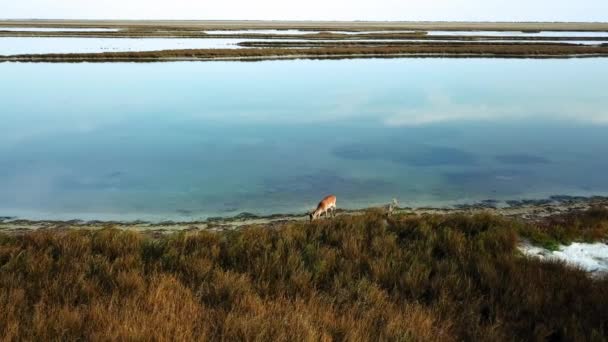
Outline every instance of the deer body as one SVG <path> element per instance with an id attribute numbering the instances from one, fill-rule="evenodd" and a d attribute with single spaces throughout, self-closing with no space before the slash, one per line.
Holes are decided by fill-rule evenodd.
<path id="1" fill-rule="evenodd" d="M 319 203 L 316 209 L 311 213 L 309 215 L 311 221 L 318 218 L 324 213 L 326 217 L 331 210 L 332 216 L 335 216 L 336 202 L 336 196 L 330 195 L 322 199 Z"/>

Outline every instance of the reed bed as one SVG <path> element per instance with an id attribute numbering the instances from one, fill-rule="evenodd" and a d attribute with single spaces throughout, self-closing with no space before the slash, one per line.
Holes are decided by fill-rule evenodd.
<path id="1" fill-rule="evenodd" d="M 327 58 L 374 57 L 409 56 L 474 57 L 525 57 L 534 58 L 592 56 L 608 56 L 608 46 L 594 46 L 567 44 L 562 44 L 472 43 L 468 44 L 458 43 L 415 43 L 396 46 L 385 45 L 369 46 L 354 44 L 346 46 L 329 46 L 310 48 L 283 48 L 279 47 L 230 49 L 198 49 L 131 52 L 119 52 L 68 54 L 43 54 L 0 56 L 0 61 L 41 62 L 80 62 L 167 61 L 185 59 L 191 60 L 252 58 L 265 59 L 281 57 L 286 58 Z"/>

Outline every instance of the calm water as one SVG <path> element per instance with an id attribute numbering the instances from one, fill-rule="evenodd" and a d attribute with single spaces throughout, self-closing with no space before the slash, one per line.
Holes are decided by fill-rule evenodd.
<path id="1" fill-rule="evenodd" d="M 88 53 L 111 52 L 146 51 L 185 49 L 231 49 L 240 48 L 239 43 L 246 42 L 280 42 L 303 43 L 304 48 L 307 44 L 322 42 L 336 42 L 336 40 L 271 39 L 235 38 L 228 37 L 232 34 L 252 33 L 277 34 L 310 34 L 319 32 L 291 30 L 257 30 L 223 31 L 206 31 L 211 34 L 228 34 L 227 38 L 109 38 L 77 37 L 0 37 L 0 55 L 63 53 Z M 503 40 L 500 36 L 513 36 L 514 32 L 478 31 L 429 31 L 430 36 L 439 34 L 446 35 L 462 34 L 494 36 L 497 38 L 483 41 L 487 43 L 498 43 L 502 42 L 515 43 L 532 43 L 536 42 L 570 44 L 597 45 L 608 42 L 608 32 L 545 32 L 538 34 L 521 34 L 522 36 L 541 37 L 551 37 L 556 35 L 570 37 L 605 37 L 605 40 L 599 40 L 545 41 L 515 40 Z M 404 41 L 409 42 L 430 42 L 430 39 L 420 40 L 413 38 L 411 39 L 393 39 L 357 40 L 357 42 L 374 42 L 380 45 L 392 42 Z M 455 42 L 448 40 L 442 40 L 438 37 L 432 42 Z M 0 31 L 12 29 L 0 27 Z M 40 28 L 29 28 L 29 30 L 36 30 Z M 357 32 L 348 32 L 356 36 Z M 344 33 L 346 32 L 332 31 L 336 33 Z M 391 31 L 377 31 L 386 33 Z M 362 33 L 374 33 L 372 32 L 358 32 Z M 64 31 L 69 29 L 57 29 Z M 82 29 L 71 29 L 74 31 Z M 90 31 L 96 29 L 86 29 Z"/>
<path id="2" fill-rule="evenodd" d="M 0 37 L 0 55 L 35 54 L 58 53 L 87 53 L 110 52 L 149 51 L 180 49 L 206 49 L 229 48 L 240 48 L 235 44 L 248 39 L 195 39 L 173 38 L 86 38 L 64 37 Z"/>
<path id="3" fill-rule="evenodd" d="M 8 31 L 15 32 L 13 31 L 30 32 L 116 32 L 120 29 L 106 28 L 76 28 L 46 27 L 4 27 L 0 26 L 0 31 Z"/>
<path id="4" fill-rule="evenodd" d="M 233 49 L 242 48 L 238 44 L 244 42 L 257 42 L 261 43 L 268 42 L 308 43 L 321 42 L 335 42 L 335 40 L 318 40 L 314 41 L 295 39 L 257 39 L 233 38 L 108 38 L 49 37 L 0 37 L 0 55 L 38 54 L 59 53 L 89 53 L 112 52 L 147 51 L 186 49 Z M 371 42 L 383 44 L 393 42 L 397 40 L 375 40 Z M 594 45 L 602 42 L 590 42 Z"/>
<path id="5" fill-rule="evenodd" d="M 491 36 L 502 37 L 506 36 L 539 37 L 606 37 L 608 40 L 608 32 L 563 31 L 544 31 L 536 33 L 531 33 L 519 31 L 427 31 L 429 35 L 448 35 L 471 36 Z M 270 34 L 283 35 L 287 34 L 291 35 L 300 34 L 315 34 L 322 33 L 350 34 L 354 35 L 361 34 L 384 33 L 415 33 L 420 31 L 381 30 L 371 31 L 337 31 L 333 30 L 315 31 L 310 31 L 293 29 L 283 30 L 270 29 L 264 30 L 253 29 L 251 30 L 210 30 L 205 32 L 209 34 Z"/>
<path id="6" fill-rule="evenodd" d="M 518 31 L 428 31 L 428 35 L 456 35 L 463 36 L 461 35 L 478 36 L 511 36 L 534 37 L 604 37 L 608 38 L 608 32 L 599 32 L 595 31 L 591 32 L 581 31 L 542 31 L 537 33 L 533 33 Z"/>
<path id="7" fill-rule="evenodd" d="M 229 35 L 252 34 L 260 34 L 281 35 L 294 35 L 311 34 L 320 33 L 317 31 L 303 31 L 295 29 L 278 30 L 274 29 L 251 29 L 249 30 L 213 30 L 203 31 L 209 34 L 225 34 Z"/>
<path id="8" fill-rule="evenodd" d="M 403 206 L 444 205 L 490 199 L 498 200 L 545 197 L 556 194 L 608 194 L 608 59 L 532 60 L 472 59 L 371 59 L 333 61 L 299 61 L 120 64 L 28 64 L 0 63 L 0 133 L 0 215 L 31 218 L 192 219 L 250 211 L 255 213 L 302 212 L 313 207 L 322 196 L 335 192 L 340 207 L 360 207 L 386 203 L 397 197 Z"/>

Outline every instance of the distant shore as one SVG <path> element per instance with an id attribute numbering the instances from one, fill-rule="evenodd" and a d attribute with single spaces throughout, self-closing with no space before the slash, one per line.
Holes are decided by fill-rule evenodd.
<path id="1" fill-rule="evenodd" d="M 113 38 L 192 38 L 261 39 L 240 44 L 242 49 L 195 49 L 147 51 L 78 53 L 60 53 L 0 55 L 0 62 L 51 62 L 64 63 L 87 62 L 156 62 L 225 60 L 244 61 L 286 59 L 402 58 L 443 57 L 465 58 L 469 57 L 490 58 L 561 58 L 608 57 L 608 44 L 603 37 L 585 37 L 585 32 L 608 32 L 608 23 L 511 23 L 489 22 L 345 22 L 323 21 L 156 21 L 18 20 L 0 20 L 0 37 Z M 576 44 L 577 37 L 541 37 L 531 41 L 529 37 L 506 36 L 506 42 L 491 42 L 496 37 L 484 36 L 484 31 L 522 32 L 534 34 L 545 31 L 562 32 L 580 32 L 584 41 L 597 41 L 597 44 L 586 45 Z M 428 31 L 476 31 L 475 35 L 426 36 Z M 212 30 L 278 30 L 277 34 L 240 32 L 236 34 L 217 34 Z M 19 28 L 58 28 L 58 32 L 14 31 L 3 31 L 2 27 Z M 104 28 L 117 30 L 108 32 L 78 32 L 60 31 L 61 28 L 99 29 Z M 311 33 L 294 35 L 280 30 L 297 30 Z M 286 42 L 279 39 L 297 39 L 299 42 Z M 346 32 L 361 34 L 353 35 Z"/>
<path id="2" fill-rule="evenodd" d="M 271 228 L 289 222 L 304 221 L 309 219 L 305 213 L 280 214 L 261 216 L 245 212 L 231 217 L 214 217 L 198 221 L 167 221 L 159 222 L 137 221 L 108 221 L 94 220 L 90 221 L 74 220 L 61 221 L 53 220 L 29 220 L 0 216 L 0 233 L 18 234 L 33 230 L 48 229 L 54 229 L 61 230 L 79 228 L 94 229 L 113 228 L 147 232 L 153 234 L 170 233 L 176 231 L 194 231 L 199 230 L 220 231 L 237 229 L 247 226 L 266 226 Z M 598 196 L 588 197 L 560 195 L 544 199 L 528 200 L 517 200 L 502 202 L 488 200 L 470 204 L 465 204 L 442 208 L 438 207 L 421 207 L 417 208 L 399 207 L 394 210 L 393 214 L 417 215 L 434 214 L 447 214 L 462 213 L 466 214 L 489 213 L 501 216 L 529 221 L 540 220 L 550 216 L 586 210 L 595 207 L 603 207 L 608 208 L 608 197 Z M 360 215 L 372 210 L 386 211 L 384 207 L 370 207 L 352 210 L 338 209 L 338 215 Z"/>
<path id="3" fill-rule="evenodd" d="M 462 21 L 456 22 L 440 21 L 296 21 L 269 20 L 265 21 L 247 20 L 66 20 L 54 19 L 50 20 L 40 19 L 22 19 L 8 20 L 0 20 L 0 26 L 26 26 L 49 27 L 106 27 L 110 28 L 119 27 L 172 27 L 185 29 L 189 28 L 198 29 L 241 29 L 245 28 L 262 29 L 285 29 L 289 28 L 308 29 L 343 29 L 366 30 L 370 29 L 397 30 L 483 30 L 506 31 L 535 31 L 539 30 L 564 31 L 608 31 L 608 23 L 604 22 L 468 22 Z"/>

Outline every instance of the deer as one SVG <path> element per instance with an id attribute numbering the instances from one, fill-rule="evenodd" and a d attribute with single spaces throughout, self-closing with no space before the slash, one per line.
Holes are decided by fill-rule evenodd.
<path id="1" fill-rule="evenodd" d="M 336 204 L 336 195 L 328 195 L 320 201 L 316 209 L 309 214 L 310 222 L 318 218 L 323 214 L 327 217 L 328 213 L 331 211 L 332 216 L 335 216 Z"/>
<path id="2" fill-rule="evenodd" d="M 399 204 L 398 200 L 394 198 L 391 203 L 390 203 L 386 205 L 385 206 L 387 216 L 391 216 L 394 210 L 399 208 Z"/>

